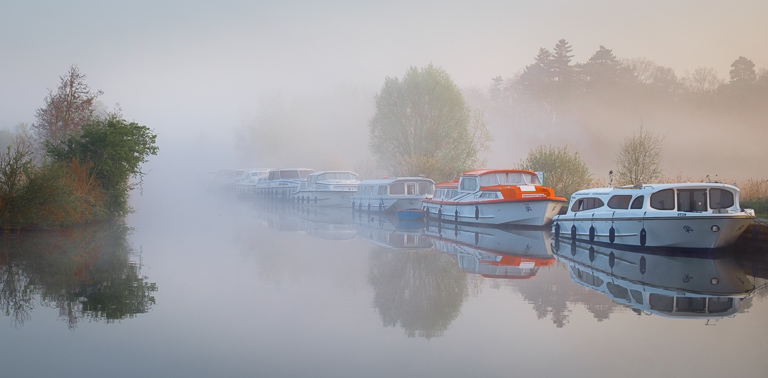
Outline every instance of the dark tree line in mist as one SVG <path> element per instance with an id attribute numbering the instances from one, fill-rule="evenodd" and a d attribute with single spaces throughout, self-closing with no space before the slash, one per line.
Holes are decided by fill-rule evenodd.
<path id="1" fill-rule="evenodd" d="M 611 49 L 602 46 L 584 63 L 573 62 L 573 47 L 564 39 L 560 39 L 552 50 L 541 48 L 534 61 L 515 77 L 505 79 L 499 76 L 492 79 L 488 94 L 490 105 L 486 112 L 492 122 L 513 123 L 520 121 L 541 123 L 590 122 L 589 112 L 599 104 L 618 110 L 641 112 L 645 110 L 674 107 L 682 111 L 710 112 L 740 112 L 763 111 L 768 97 L 768 70 L 763 68 L 757 71 L 753 62 L 744 57 L 738 57 L 731 65 L 730 76 L 727 81 L 720 78 L 715 69 L 702 67 L 679 77 L 672 68 L 664 67 L 644 58 L 623 60 L 616 56 Z"/>

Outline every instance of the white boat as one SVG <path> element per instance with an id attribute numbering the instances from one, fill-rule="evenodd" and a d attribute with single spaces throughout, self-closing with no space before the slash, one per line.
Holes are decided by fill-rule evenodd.
<path id="1" fill-rule="evenodd" d="M 557 259 L 567 264 L 573 281 L 581 285 L 609 296 L 614 302 L 628 306 L 640 314 L 656 315 L 669 318 L 710 319 L 729 317 L 738 313 L 741 301 L 757 288 L 731 255 L 707 255 L 657 248 L 651 253 L 625 251 L 582 243 L 561 243 L 553 249 Z"/>
<path id="2" fill-rule="evenodd" d="M 421 209 L 423 199 L 427 198 L 431 198 L 434 193 L 434 182 L 430 179 L 419 177 L 397 177 L 393 178 L 364 180 L 359 182 L 357 192 L 352 198 L 352 209 L 362 211 L 387 212 L 394 212 L 398 210 L 411 209 Z"/>
<path id="3" fill-rule="evenodd" d="M 619 247 L 663 247 L 707 250 L 732 245 L 754 219 L 754 210 L 739 208 L 739 189 L 731 185 L 710 182 L 643 185 L 609 188 L 598 188 L 581 190 L 573 194 L 567 214 L 555 216 L 554 230 L 555 238 Z"/>
<path id="4" fill-rule="evenodd" d="M 305 168 L 283 168 L 270 170 L 266 180 L 262 180 L 254 189 L 257 198 L 276 199 L 283 199 L 288 200 L 292 198 L 293 193 L 295 193 L 313 170 Z"/>
<path id="5" fill-rule="evenodd" d="M 235 194 L 239 197 L 253 196 L 256 187 L 260 185 L 263 181 L 267 179 L 270 169 L 268 168 L 253 168 L 244 170 L 241 176 L 234 181 L 234 188 Z"/>
<path id="6" fill-rule="evenodd" d="M 423 207 L 428 216 L 443 221 L 493 225 L 540 226 L 549 225 L 554 217 L 567 202 L 565 198 L 555 196 L 554 191 L 550 188 L 543 186 L 537 174 L 529 170 L 506 169 L 477 169 L 463 173 L 457 182 L 438 184 L 434 197 L 423 200 Z"/>
<path id="7" fill-rule="evenodd" d="M 292 195 L 296 202 L 312 206 L 326 206 L 351 207 L 351 198 L 357 192 L 357 188 L 360 181 L 359 177 L 356 173 L 349 171 L 318 171 L 308 175 L 306 181 L 302 182 L 297 192 Z"/>

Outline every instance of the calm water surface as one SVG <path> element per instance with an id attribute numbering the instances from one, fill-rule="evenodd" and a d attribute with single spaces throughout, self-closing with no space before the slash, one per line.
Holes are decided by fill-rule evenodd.
<path id="1" fill-rule="evenodd" d="M 556 376 L 599 377 L 632 376 L 714 377 L 719 376 L 763 377 L 768 371 L 768 291 L 763 287 L 768 276 L 767 246 L 746 244 L 711 258 L 617 251 L 553 242 L 550 232 L 538 230 L 506 230 L 437 224 L 414 224 L 348 211 L 310 210 L 287 205 L 254 205 L 191 186 L 134 197 L 135 214 L 128 218 L 125 226 L 105 224 L 59 233 L 1 237 L 0 242 L 0 367 L 3 377 L 213 377 L 290 377 L 433 376 L 437 377 Z"/>

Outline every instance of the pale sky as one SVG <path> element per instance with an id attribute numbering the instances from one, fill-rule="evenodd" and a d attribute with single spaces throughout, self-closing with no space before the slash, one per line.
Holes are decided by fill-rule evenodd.
<path id="1" fill-rule="evenodd" d="M 233 127 L 254 110 L 254 105 L 262 93 L 279 92 L 289 95 L 321 94 L 338 85 L 380 88 L 386 76 L 402 76 L 409 66 L 421 67 L 431 63 L 446 70 L 460 87 L 487 85 L 493 76 L 511 77 L 530 64 L 541 47 L 551 48 L 564 37 L 573 47 L 574 62 L 584 62 L 603 44 L 621 59 L 646 58 L 659 65 L 673 68 L 678 76 L 699 67 L 713 68 L 727 81 L 730 64 L 741 55 L 753 61 L 757 69 L 768 68 L 768 0 L 739 1 L 705 0 L 663 1 L 483 1 L 345 1 L 195 1 L 6 0 L 0 3 L 0 127 L 11 128 L 21 122 L 34 123 L 34 112 L 72 64 L 77 64 L 91 88 L 105 91 L 101 100 L 109 106 L 120 102 L 125 118 L 153 128 L 159 135 L 194 129 Z"/>

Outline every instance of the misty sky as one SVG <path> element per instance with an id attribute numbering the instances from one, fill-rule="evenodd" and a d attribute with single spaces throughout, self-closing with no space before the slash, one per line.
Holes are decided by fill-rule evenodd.
<path id="1" fill-rule="evenodd" d="M 495 76 L 511 77 L 530 64 L 541 46 L 550 49 L 563 37 L 573 46 L 574 62 L 584 62 L 603 44 L 621 59 L 648 58 L 656 64 L 673 68 L 679 76 L 698 67 L 714 68 L 727 81 L 730 64 L 741 55 L 753 61 L 758 69 L 768 67 L 768 25 L 764 18 L 768 11 L 767 1 L 564 1 L 344 1 L 155 1 L 67 1 L 7 0 L 0 3 L 0 127 L 11 128 L 20 122 L 33 123 L 35 109 L 41 107 L 49 89 L 54 89 L 71 64 L 77 64 L 91 88 L 105 91 L 101 99 L 109 107 L 119 102 L 126 119 L 151 127 L 160 137 L 159 143 L 191 131 L 231 129 L 255 113 L 258 97 L 275 92 L 290 96 L 324 93 L 343 85 L 378 90 L 386 76 L 402 76 L 409 66 L 423 66 L 432 63 L 446 70 L 460 87 L 485 86 Z M 233 139 L 222 132 L 222 141 Z"/>

